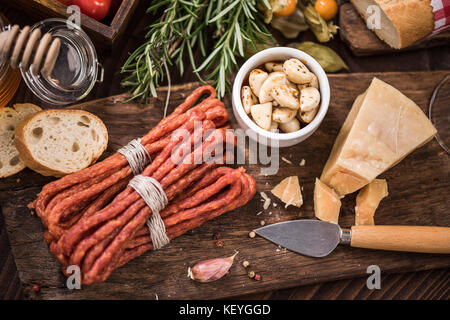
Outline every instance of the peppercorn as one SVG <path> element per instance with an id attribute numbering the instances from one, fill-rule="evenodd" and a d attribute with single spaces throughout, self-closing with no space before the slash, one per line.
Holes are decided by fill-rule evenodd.
<path id="1" fill-rule="evenodd" d="M 265 225 L 265 221 L 263 220 L 260 222 L 261 226 L 264 226 Z"/>
<path id="2" fill-rule="evenodd" d="M 255 278 L 253 279 L 257 281 L 261 280 L 261 275 L 259 274 L 255 274 L 253 278 Z"/>
<path id="3" fill-rule="evenodd" d="M 245 268 L 249 266 L 251 264 L 247 261 L 243 261 L 243 263 L 242 263 Z"/>
<path id="4" fill-rule="evenodd" d="M 39 292 L 40 290 L 40 286 L 36 284 L 34 284 L 32 288 L 34 290 L 32 291 Z"/>
<path id="5" fill-rule="evenodd" d="M 248 272 L 249 279 L 250 278 L 254 278 L 255 274 L 255 272 L 253 271 L 252 271 Z"/>
<path id="6" fill-rule="evenodd" d="M 257 234 L 253 231 L 252 230 L 249 234 L 250 239 L 251 238 L 254 238 L 256 235 Z"/>
<path id="7" fill-rule="evenodd" d="M 216 242 L 216 246 L 219 247 L 223 247 L 223 241 L 221 240 L 217 240 Z"/>
<path id="8" fill-rule="evenodd" d="M 213 232 L 212 239 L 215 240 L 219 240 L 221 235 L 219 232 L 215 232 L 214 234 Z"/>

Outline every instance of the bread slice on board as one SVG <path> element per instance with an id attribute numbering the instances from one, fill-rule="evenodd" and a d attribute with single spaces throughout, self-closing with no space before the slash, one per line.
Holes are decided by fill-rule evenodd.
<path id="1" fill-rule="evenodd" d="M 431 34 L 434 28 L 434 18 L 433 9 L 431 5 L 431 0 L 351 0 L 351 2 L 366 22 L 370 18 L 371 25 L 375 28 L 371 29 L 376 33 L 378 37 L 392 47 L 398 49 L 404 48 L 411 45 L 416 42 Z M 379 15 L 380 21 L 378 29 L 374 20 L 377 16 L 376 8 L 380 8 Z"/>
<path id="2" fill-rule="evenodd" d="M 19 155 L 14 143 L 14 131 L 18 124 L 25 118 L 30 115 L 38 112 L 42 110 L 40 107 L 32 104 L 16 104 L 12 107 L 0 108 L 0 178 L 8 177 L 17 173 L 25 168 L 23 162 L 19 159 Z"/>
<path id="3" fill-rule="evenodd" d="M 87 167 L 98 159 L 106 148 L 108 141 L 108 135 L 107 130 L 104 124 L 99 118 L 92 114 L 81 110 L 45 110 L 27 118 L 21 123 L 17 127 L 15 131 L 15 142 L 16 146 L 19 151 L 20 159 L 24 162 L 26 166 L 46 176 L 63 176 L 78 171 Z"/>

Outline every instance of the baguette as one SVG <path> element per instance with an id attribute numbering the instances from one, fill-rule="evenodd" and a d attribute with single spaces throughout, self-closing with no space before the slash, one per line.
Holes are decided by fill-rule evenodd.
<path id="1" fill-rule="evenodd" d="M 107 147 L 108 139 L 107 129 L 101 120 L 93 114 L 80 110 L 45 110 L 27 118 L 18 125 L 15 130 L 15 143 L 18 150 L 20 158 L 26 166 L 46 176 L 54 176 L 58 177 L 78 171 L 87 167 L 96 161 Z"/>
<path id="2" fill-rule="evenodd" d="M 25 118 L 30 115 L 38 112 L 42 110 L 40 107 L 32 104 L 16 104 L 12 107 L 0 108 L 0 178 L 8 177 L 17 173 L 24 169 L 25 167 L 24 163 L 20 160 L 18 151 L 15 146 L 14 141 L 14 131 L 18 124 Z"/>
<path id="3" fill-rule="evenodd" d="M 351 2 L 366 22 L 373 13 L 367 8 L 373 5 L 380 7 L 380 28 L 374 28 L 373 30 L 379 38 L 395 49 L 399 49 L 407 47 L 422 39 L 433 32 L 434 26 L 434 18 L 433 9 L 431 5 L 431 0 L 351 0 Z"/>

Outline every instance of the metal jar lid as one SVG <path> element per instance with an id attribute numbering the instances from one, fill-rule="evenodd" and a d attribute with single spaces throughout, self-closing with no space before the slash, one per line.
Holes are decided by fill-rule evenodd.
<path id="1" fill-rule="evenodd" d="M 87 34 L 77 25 L 67 20 L 54 18 L 39 22 L 32 26 L 30 33 L 37 28 L 41 29 L 42 34 L 49 33 L 54 37 L 60 38 L 61 44 L 60 51 L 53 70 L 50 75 L 44 76 L 38 72 L 35 76 L 32 71 L 32 65 L 27 71 L 21 70 L 23 79 L 31 91 L 40 99 L 51 104 L 58 105 L 66 105 L 80 100 L 86 97 L 97 82 L 103 82 L 103 68 L 97 59 L 97 54 L 94 46 Z"/>

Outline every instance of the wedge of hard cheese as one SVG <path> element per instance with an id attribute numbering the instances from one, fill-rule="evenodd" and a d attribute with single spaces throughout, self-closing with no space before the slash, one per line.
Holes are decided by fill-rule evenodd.
<path id="1" fill-rule="evenodd" d="M 430 121 L 416 104 L 392 86 L 374 77 L 366 92 L 357 97 L 337 137 L 331 153 L 322 173 L 320 180 L 332 188 L 340 195 L 345 195 L 356 191 L 363 187 L 382 173 L 396 164 L 414 150 L 429 141 L 436 134 L 436 130 Z"/>
<path id="2" fill-rule="evenodd" d="M 330 188 L 325 184 L 316 178 L 314 193 L 314 207 L 315 215 L 318 219 L 329 222 L 337 224 L 339 216 L 340 211 L 341 203 L 340 199 L 336 192 Z"/>
<path id="3" fill-rule="evenodd" d="M 388 195 L 388 190 L 387 183 L 385 179 L 374 179 L 373 181 L 361 189 L 358 194 L 356 198 L 355 217 L 355 225 L 374 225 L 374 216 L 375 212 L 379 205 L 380 201 Z"/>
<path id="4" fill-rule="evenodd" d="M 284 179 L 276 186 L 271 190 L 272 194 L 273 194 L 285 203 L 285 207 L 286 209 L 289 205 L 293 205 L 297 207 L 301 207 L 303 203 L 303 200 L 300 186 L 299 181 L 297 176 L 292 176 Z"/>

